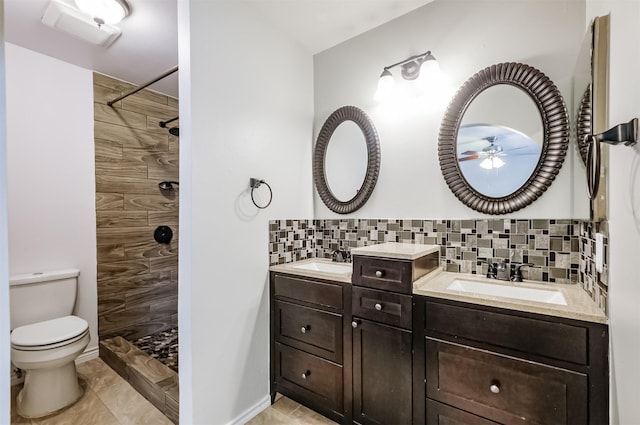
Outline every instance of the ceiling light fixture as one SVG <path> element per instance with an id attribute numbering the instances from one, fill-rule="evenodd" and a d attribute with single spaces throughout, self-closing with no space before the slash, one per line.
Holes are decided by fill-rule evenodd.
<path id="1" fill-rule="evenodd" d="M 75 0 L 75 3 L 78 8 L 91 16 L 94 21 L 100 26 L 106 23 L 112 25 L 119 23 L 123 19 L 130 13 L 130 9 L 126 0 Z"/>
<path id="2" fill-rule="evenodd" d="M 97 21 L 93 16 L 62 0 L 51 0 L 41 19 L 42 23 L 58 31 L 64 32 L 74 37 L 87 42 L 105 47 L 109 47 L 121 34 L 121 28 L 106 22 L 105 18 L 101 18 Z"/>
<path id="3" fill-rule="evenodd" d="M 378 83 L 378 89 L 375 96 L 375 100 L 381 100 L 388 96 L 393 89 L 395 82 L 390 71 L 393 67 L 401 66 L 401 74 L 404 80 L 415 80 L 422 74 L 422 79 L 428 78 L 440 69 L 435 57 L 431 54 L 431 50 L 419 55 L 415 55 L 388 66 L 384 67 Z"/>
<path id="4" fill-rule="evenodd" d="M 490 170 L 499 168 L 506 164 L 504 163 L 506 162 L 502 161 L 499 157 L 491 156 L 493 157 L 488 157 L 483 160 L 480 164 L 480 165 L 483 169 Z"/>

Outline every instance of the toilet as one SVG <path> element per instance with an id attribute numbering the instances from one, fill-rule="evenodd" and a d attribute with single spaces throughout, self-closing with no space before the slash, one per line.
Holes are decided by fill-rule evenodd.
<path id="1" fill-rule="evenodd" d="M 63 270 L 14 276 L 10 277 L 11 362 L 17 367 L 23 370 L 25 374 L 24 386 L 18 395 L 16 404 L 18 414 L 26 418 L 36 418 L 48 415 L 66 407 L 79 400 L 84 393 L 78 382 L 74 360 L 84 351 L 90 340 L 88 323 L 83 319 L 72 315 L 76 299 L 79 270 L 75 269 Z"/>

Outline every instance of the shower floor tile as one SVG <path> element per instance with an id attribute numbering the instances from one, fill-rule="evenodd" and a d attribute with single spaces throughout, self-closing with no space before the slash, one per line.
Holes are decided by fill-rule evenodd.
<path id="1" fill-rule="evenodd" d="M 142 395 L 175 423 L 178 423 L 179 413 L 178 399 L 179 401 L 178 374 L 161 362 L 138 348 L 131 342 L 121 337 L 118 336 L 100 341 L 100 357 Z"/>
<path id="2" fill-rule="evenodd" d="M 131 342 L 137 347 L 152 357 L 163 363 L 176 372 L 178 372 L 178 327 L 140 338 Z"/>

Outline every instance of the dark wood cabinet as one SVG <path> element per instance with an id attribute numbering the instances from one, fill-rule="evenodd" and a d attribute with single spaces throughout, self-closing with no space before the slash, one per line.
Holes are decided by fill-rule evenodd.
<path id="1" fill-rule="evenodd" d="M 410 424 L 412 420 L 412 399 L 411 395 L 412 379 L 412 335 L 411 331 L 363 319 L 354 318 L 353 339 L 353 400 L 354 422 L 362 424 Z"/>
<path id="2" fill-rule="evenodd" d="M 459 423 L 480 424 L 587 424 L 598 425 L 608 423 L 608 334 L 606 325 L 508 310 L 448 300 L 414 296 L 417 305 L 414 317 L 414 342 L 421 364 L 413 370 L 423 378 L 423 384 L 414 385 L 414 400 L 426 400 L 414 414 L 414 418 L 423 416 L 428 424 L 455 424 Z M 424 405 L 427 412 L 420 411 Z"/>
<path id="3" fill-rule="evenodd" d="M 602 425 L 608 423 L 609 384 L 608 361 L 608 326 L 601 324 L 412 294 L 412 281 L 434 262 L 427 258 L 417 263 L 410 260 L 354 256 L 353 284 L 272 271 L 270 276 L 271 340 L 271 389 L 272 401 L 277 391 L 339 423 L 369 425 L 494 425 L 529 424 L 552 425 Z"/>
<path id="4" fill-rule="evenodd" d="M 335 412 L 343 412 L 343 369 L 340 365 L 301 350 L 295 349 L 283 344 L 276 343 L 276 371 L 275 376 L 279 392 L 296 398 L 301 397 L 304 401 L 309 402 L 323 410 L 328 409 Z"/>
<path id="5" fill-rule="evenodd" d="M 412 423 L 412 384 L 413 380 L 412 365 L 413 360 L 412 323 L 412 302 L 411 289 L 415 268 L 414 261 L 368 257 L 364 258 L 354 257 L 354 272 L 352 292 L 353 396 L 353 418 L 355 423 L 382 425 Z"/>
<path id="6" fill-rule="evenodd" d="M 345 338 L 350 337 L 351 331 L 349 308 L 345 311 L 344 306 L 350 307 L 351 293 L 349 284 L 295 276 L 271 272 L 270 286 L 271 354 L 271 392 L 272 402 L 278 392 L 313 409 L 337 422 L 351 422 L 350 396 L 345 400 L 345 389 L 350 393 L 351 371 L 351 348 L 349 343 L 345 349 Z M 349 363 L 345 365 L 344 358 L 349 359 Z"/>
<path id="7" fill-rule="evenodd" d="M 500 425 L 497 423 L 480 417 L 435 401 L 428 399 L 426 401 L 426 410 L 427 414 L 426 419 L 426 423 L 430 425 Z"/>

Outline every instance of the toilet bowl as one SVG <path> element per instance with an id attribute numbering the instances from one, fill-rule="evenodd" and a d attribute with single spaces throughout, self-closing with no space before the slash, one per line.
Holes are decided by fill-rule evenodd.
<path id="1" fill-rule="evenodd" d="M 36 418 L 48 415 L 74 403 L 82 396 L 83 391 L 78 382 L 74 360 L 84 351 L 90 340 L 88 323 L 84 319 L 74 316 L 66 316 L 18 327 L 11 332 L 11 358 L 14 365 L 25 372 L 24 387 L 17 396 L 17 413 L 26 418 Z"/>

